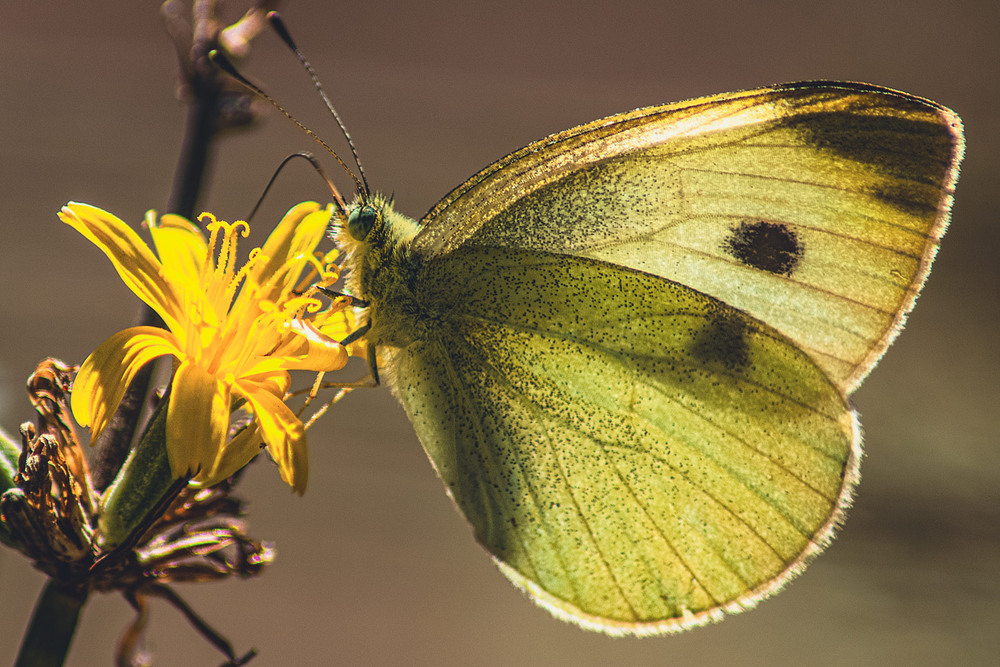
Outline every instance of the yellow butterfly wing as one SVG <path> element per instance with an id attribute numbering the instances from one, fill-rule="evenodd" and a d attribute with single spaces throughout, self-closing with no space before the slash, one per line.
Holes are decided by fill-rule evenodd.
<path id="1" fill-rule="evenodd" d="M 361 202 L 342 237 L 348 252 L 349 289 L 370 304 L 367 342 L 376 346 L 385 378 L 405 407 L 432 462 L 481 542 L 511 578 L 559 616 L 608 632 L 646 634 L 675 631 L 748 607 L 783 584 L 829 541 L 856 480 L 861 436 L 846 397 L 883 352 L 912 305 L 945 227 L 962 150 L 961 124 L 953 113 L 926 100 L 862 84 L 804 83 L 725 95 L 626 113 L 551 136 L 494 163 L 451 193 L 416 226 L 378 198 Z"/>
<path id="2" fill-rule="evenodd" d="M 409 345 L 384 349 L 383 367 L 449 493 L 472 525 L 478 541 L 494 555 L 507 576 L 560 617 L 612 633 L 652 634 L 679 630 L 749 606 L 781 585 L 829 540 L 856 477 L 860 438 L 844 397 L 817 366 L 790 341 L 762 323 L 703 294 L 659 277 L 597 261 L 539 251 L 467 246 L 427 262 L 414 278 L 416 300 L 433 318 L 433 332 L 417 332 Z"/>
<path id="3" fill-rule="evenodd" d="M 844 391 L 850 392 L 870 370 L 897 333 L 926 276 L 947 223 L 963 147 L 961 122 L 953 112 L 932 102 L 903 93 L 864 84 L 810 82 L 723 95 L 634 111 L 581 126 L 536 142 L 490 166 L 448 195 L 426 215 L 414 248 L 432 256 L 468 244 L 539 249 L 596 258 L 663 276 L 715 297 L 772 325 L 805 349 Z"/>

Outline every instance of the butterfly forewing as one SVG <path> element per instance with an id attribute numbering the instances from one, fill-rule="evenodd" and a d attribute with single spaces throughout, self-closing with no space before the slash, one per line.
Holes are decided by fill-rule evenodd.
<path id="1" fill-rule="evenodd" d="M 394 371 L 393 384 L 437 470 L 480 541 L 505 567 L 505 572 L 555 612 L 584 624 L 620 632 L 663 632 L 701 622 L 728 609 L 748 605 L 774 588 L 828 537 L 855 477 L 858 440 L 853 416 L 840 392 L 817 365 L 780 332 L 704 294 L 659 277 L 597 261 L 538 251 L 467 246 L 429 261 L 415 278 L 417 301 L 433 316 L 438 336 L 387 352 L 386 366 Z"/>
<path id="2" fill-rule="evenodd" d="M 414 248 L 431 257 L 470 245 L 537 249 L 600 259 L 663 276 L 715 297 L 770 324 L 803 348 L 845 393 L 852 390 L 891 342 L 922 284 L 946 226 L 962 145 L 960 120 L 946 108 L 909 95 L 862 84 L 804 83 L 720 96 L 622 114 L 549 137 L 495 163 L 450 194 L 425 217 Z"/>

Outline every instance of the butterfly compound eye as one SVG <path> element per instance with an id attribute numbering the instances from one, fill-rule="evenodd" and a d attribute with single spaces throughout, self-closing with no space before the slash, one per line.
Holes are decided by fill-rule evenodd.
<path id="1" fill-rule="evenodd" d="M 351 237 L 358 241 L 363 241 L 367 236 L 371 230 L 377 218 L 377 214 L 374 208 L 370 206 L 361 206 L 350 212 L 348 220 L 348 230 Z"/>

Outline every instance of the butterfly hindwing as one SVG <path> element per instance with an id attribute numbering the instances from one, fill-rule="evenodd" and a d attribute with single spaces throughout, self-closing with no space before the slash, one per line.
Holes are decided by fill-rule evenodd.
<path id="1" fill-rule="evenodd" d="M 753 601 L 775 588 L 828 539 L 856 476 L 858 436 L 852 411 L 821 369 L 791 341 L 769 326 L 693 289 L 652 275 L 602 262 L 532 250 L 487 248 L 469 245 L 427 262 L 415 278 L 416 297 L 436 333 L 403 348 L 384 349 L 389 378 L 448 490 L 472 525 L 478 540 L 496 557 L 510 577 L 556 613 L 613 632 L 663 632 L 697 623 Z"/>

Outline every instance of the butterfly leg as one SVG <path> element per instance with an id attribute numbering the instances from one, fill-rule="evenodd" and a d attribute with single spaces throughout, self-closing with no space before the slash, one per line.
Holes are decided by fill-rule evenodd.
<path id="1" fill-rule="evenodd" d="M 377 362 L 376 348 L 373 344 L 369 344 L 367 348 L 367 354 L 366 356 L 370 372 L 375 386 L 379 386 L 380 384 Z M 345 346 L 356 341 L 366 334 L 371 328 L 371 321 L 368 322 L 349 334 L 340 343 Z"/>
<path id="2" fill-rule="evenodd" d="M 374 344 L 369 344 L 367 350 L 367 356 L 366 354 L 367 361 L 372 378 L 376 386 L 380 386 L 380 380 L 378 370 L 376 349 Z"/>
<path id="3" fill-rule="evenodd" d="M 333 299 L 343 297 L 351 299 L 350 304 L 352 307 L 363 308 L 367 308 L 369 304 L 365 301 L 349 294 L 318 285 L 315 285 L 317 289 Z"/>

